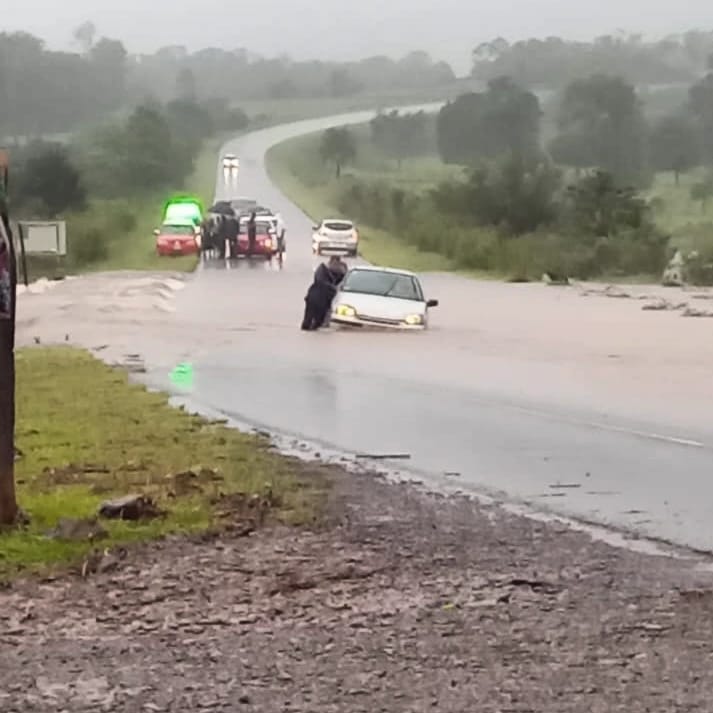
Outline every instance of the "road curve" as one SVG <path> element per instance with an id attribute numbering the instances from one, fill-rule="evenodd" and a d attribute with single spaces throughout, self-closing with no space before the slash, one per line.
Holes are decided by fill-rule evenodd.
<path id="1" fill-rule="evenodd" d="M 222 149 L 240 156 L 241 169 L 237 187 L 225 187 L 220 166 L 217 171 L 216 197 L 225 197 L 228 191 L 252 196 L 282 212 L 288 227 L 288 252 L 284 267 L 207 265 L 178 297 L 177 314 L 186 328 L 188 357 L 193 361 L 195 378 L 190 397 L 196 403 L 242 420 L 352 452 L 409 454 L 408 466 L 426 477 L 448 477 L 462 489 L 499 494 L 540 508 L 713 552 L 713 428 L 711 424 L 713 344 L 709 320 L 685 320 L 671 313 L 643 313 L 640 301 L 581 295 L 539 285 L 504 285 L 439 274 L 423 276 L 429 296 L 441 299 L 432 330 L 424 334 L 303 333 L 298 329 L 306 286 L 316 263 L 309 250 L 311 221 L 271 184 L 264 167 L 265 152 L 279 141 L 332 126 L 367 121 L 374 113 L 363 112 L 262 130 L 231 141 Z M 221 345 L 201 340 L 201 324 L 221 325 L 227 337 Z M 171 390 L 167 375 L 173 356 L 149 372 L 152 384 Z"/>

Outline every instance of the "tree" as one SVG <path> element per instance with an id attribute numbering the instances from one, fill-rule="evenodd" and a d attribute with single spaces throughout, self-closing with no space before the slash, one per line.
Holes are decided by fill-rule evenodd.
<path id="1" fill-rule="evenodd" d="M 183 99 L 179 99 L 168 103 L 165 108 L 165 114 L 169 127 L 177 164 L 177 173 L 180 177 L 187 176 L 190 172 L 201 146 L 202 141 L 211 136 L 214 131 L 214 125 L 211 114 L 196 102 Z"/>
<path id="2" fill-rule="evenodd" d="M 29 154 L 21 168 L 17 179 L 19 200 L 23 203 L 30 201 L 40 201 L 45 208 L 46 217 L 54 218 L 68 210 L 82 210 L 86 203 L 86 191 L 79 171 L 70 158 L 68 150 L 61 144 L 40 142 L 31 147 Z"/>
<path id="3" fill-rule="evenodd" d="M 464 94 L 444 106 L 439 113 L 437 121 L 437 136 L 439 152 L 446 163 L 472 164 L 484 158 L 491 158 L 506 153 L 515 153 L 527 160 L 534 158 L 540 153 L 540 129 L 541 111 L 538 98 L 532 93 L 524 90 L 504 76 L 490 82 L 486 92 Z"/>
<path id="4" fill-rule="evenodd" d="M 559 134 L 550 145 L 550 153 L 556 161 L 581 168 L 599 167 L 620 183 L 642 183 L 646 177 L 646 150 L 647 128 L 642 109 L 634 88 L 621 78 L 603 75 L 594 75 L 586 79 L 573 82 L 566 88 L 561 103 L 558 119 Z"/>
<path id="5" fill-rule="evenodd" d="M 713 73 L 709 73 L 690 88 L 688 106 L 696 121 L 701 141 L 704 159 L 709 165 L 713 165 Z"/>
<path id="6" fill-rule="evenodd" d="M 122 106 L 126 98 L 127 72 L 127 64 L 128 54 L 123 44 L 119 41 L 106 38 L 101 38 L 90 50 L 88 57 L 93 77 L 94 104 L 99 113 L 105 114 L 114 111 Z"/>
<path id="7" fill-rule="evenodd" d="M 713 196 L 713 173 L 709 172 L 704 179 L 698 182 L 691 187 L 691 199 L 701 203 L 702 212 L 706 212 L 709 202 Z"/>
<path id="8" fill-rule="evenodd" d="M 389 113 L 377 115 L 370 123 L 372 141 L 384 154 L 395 159 L 400 169 L 403 158 L 423 153 L 427 140 L 428 118 L 424 112 L 400 115 L 397 109 Z"/>
<path id="9" fill-rule="evenodd" d="M 689 170 L 700 164 L 701 154 L 699 138 L 694 123 L 682 115 L 674 115 L 662 118 L 653 128 L 650 138 L 650 152 L 652 167 L 658 171 L 669 171 L 675 174 L 676 185 L 680 184 L 680 174 Z"/>
<path id="10" fill-rule="evenodd" d="M 557 37 L 538 39 L 532 38 L 510 44 L 501 39 L 479 45 L 473 52 L 472 76 L 481 80 L 490 80 L 495 77 L 505 75 L 524 86 L 535 87 L 560 88 L 573 81 L 585 78 L 595 72 L 625 77 L 627 81 L 636 84 L 676 83 L 690 80 L 699 73 L 705 60 L 704 47 L 709 53 L 713 47 L 710 33 L 701 33 L 702 37 L 696 38 L 696 48 L 689 52 L 684 38 L 668 38 L 662 41 L 645 42 L 637 35 L 600 37 L 591 42 L 567 41 Z"/>
<path id="11" fill-rule="evenodd" d="M 648 211 L 647 203 L 639 196 L 634 188 L 619 186 L 612 174 L 595 169 L 566 190 L 569 199 L 570 217 L 580 232 L 591 237 L 613 237 L 623 230 L 640 229 L 646 222 Z"/>
<path id="12" fill-rule="evenodd" d="M 92 49 L 96 35 L 96 27 L 92 21 L 86 21 L 76 28 L 73 33 L 73 40 L 80 48 L 83 53 L 86 54 Z"/>
<path id="13" fill-rule="evenodd" d="M 17 521 L 19 513 L 16 499 L 14 473 L 15 450 L 14 445 L 15 417 L 15 361 L 14 354 L 15 332 L 16 280 L 15 258 L 7 202 L 7 167 L 0 161 L 0 291 L 0 362 L 0 526 L 13 526 Z"/>
<path id="14" fill-rule="evenodd" d="M 347 127 L 341 128 L 331 128 L 325 131 L 322 135 L 320 143 L 320 154 L 324 162 L 334 162 L 337 180 L 341 175 L 342 167 L 355 159 L 357 152 L 356 143 L 352 134 Z"/>
<path id="15" fill-rule="evenodd" d="M 189 102 L 195 102 L 197 97 L 196 84 L 196 79 L 193 70 L 189 67 L 183 67 L 179 72 L 176 79 L 176 98 Z"/>
<path id="16" fill-rule="evenodd" d="M 338 68 L 331 72 L 328 83 L 328 94 L 333 97 L 344 97 L 351 96 L 360 92 L 363 88 L 362 83 L 354 79 L 345 68 Z"/>
<path id="17" fill-rule="evenodd" d="M 131 191 L 150 190 L 168 185 L 171 181 L 181 177 L 176 176 L 173 165 L 174 149 L 169 125 L 160 108 L 144 105 L 137 108 L 129 118 L 125 130 L 125 143 L 126 151 L 124 165 L 124 175 L 127 182 L 125 187 Z"/>

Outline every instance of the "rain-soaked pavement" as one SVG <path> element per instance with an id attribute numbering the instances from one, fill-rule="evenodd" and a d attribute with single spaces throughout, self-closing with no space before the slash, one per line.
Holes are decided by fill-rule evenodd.
<path id="1" fill-rule="evenodd" d="M 430 332 L 418 334 L 345 333 L 330 330 L 305 334 L 298 329 L 305 290 L 318 261 L 310 255 L 311 221 L 279 193 L 265 173 L 263 159 L 267 148 L 290 136 L 345 122 L 344 117 L 264 130 L 233 141 L 224 148 L 240 157 L 241 169 L 235 186 L 227 184 L 218 168 L 216 196 L 248 195 L 281 212 L 286 220 L 288 251 L 283 264 L 209 262 L 172 294 L 170 309 L 154 311 L 151 340 L 135 318 L 128 317 L 112 332 L 113 343 L 145 357 L 148 383 L 188 397 L 191 402 L 255 425 L 353 453 L 408 455 L 392 464 L 439 483 L 443 478 L 463 489 L 504 496 L 575 517 L 706 550 L 713 550 L 713 488 L 710 483 L 713 430 L 711 423 L 713 336 L 710 319 L 683 319 L 679 312 L 642 312 L 646 290 L 631 288 L 629 299 L 589 293 L 582 289 L 478 282 L 442 273 L 422 277 L 429 297 L 440 299 Z M 191 361 L 194 371 L 193 387 L 177 389 L 167 374 L 180 361 Z M 346 118 L 354 123 L 369 118 L 366 112 Z M 695 301 L 691 293 L 670 298 Z"/>
<path id="2" fill-rule="evenodd" d="M 326 332 L 306 335 L 298 330 L 303 294 L 317 261 L 308 248 L 312 221 L 282 196 L 266 175 L 263 160 L 266 149 L 288 136 L 325 127 L 326 122 L 318 120 L 251 134 L 224 147 L 240 157 L 241 169 L 236 184 L 226 183 L 218 170 L 216 196 L 249 195 L 282 212 L 288 227 L 288 250 L 284 265 L 206 264 L 177 300 L 177 313 L 193 322 L 211 321 L 233 331 L 230 343 L 218 348 L 196 344 L 192 358 L 196 375 L 190 398 L 238 419 L 351 452 L 410 456 L 397 462 L 428 477 L 456 479 L 462 488 L 498 493 L 588 520 L 634 529 L 645 535 L 713 550 L 713 496 L 710 480 L 713 432 L 706 414 L 711 400 L 713 341 L 708 320 L 686 320 L 675 314 L 641 312 L 642 301 L 579 296 L 539 285 L 511 286 L 477 283 L 449 275 L 424 275 L 428 296 L 441 299 L 429 334 L 397 334 Z M 151 381 L 167 388 L 167 362 L 149 373 Z M 669 340 L 685 340 L 686 348 L 656 355 Z M 698 375 L 692 363 L 678 364 L 692 350 L 698 351 Z M 632 320 L 644 323 L 640 335 L 628 332 Z M 547 315 L 553 298 L 558 310 Z M 349 120 L 365 120 L 366 112 Z"/>

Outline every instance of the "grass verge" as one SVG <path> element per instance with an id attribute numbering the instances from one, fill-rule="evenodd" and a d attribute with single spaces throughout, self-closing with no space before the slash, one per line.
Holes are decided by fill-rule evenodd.
<path id="1" fill-rule="evenodd" d="M 263 496 L 270 491 L 273 516 L 294 524 L 309 522 L 315 518 L 324 486 L 302 479 L 299 465 L 270 451 L 265 440 L 169 407 L 166 396 L 129 383 L 126 373 L 110 368 L 83 351 L 67 348 L 20 349 L 17 356 L 17 405 L 16 445 L 22 454 L 15 464 L 19 504 L 31 518 L 28 528 L 0 534 L 0 577 L 7 578 L 20 571 L 34 571 L 79 562 L 98 545 L 103 549 L 157 538 L 173 533 L 188 534 L 220 529 L 238 513 L 228 508 L 228 520 L 220 516 L 229 502 L 237 502 L 235 494 Z M 139 522 L 101 521 L 107 535 L 96 542 L 58 539 L 47 535 L 62 519 L 92 519 L 105 499 L 136 493 L 149 495 L 166 516 Z"/>
<path id="2" fill-rule="evenodd" d="M 332 176 L 332 168 L 314 163 L 314 156 L 319 154 L 316 146 L 320 135 L 308 135 L 283 142 L 269 150 L 266 157 L 266 167 L 270 178 L 289 199 L 311 218 L 316 221 L 324 217 L 343 217 L 337 206 L 338 182 Z M 450 271 L 454 269 L 454 263 L 444 256 L 434 252 L 424 252 L 404 242 L 391 233 L 365 225 L 360 225 L 360 252 L 365 259 L 374 264 L 394 266 L 419 272 Z M 363 160 L 352 169 L 356 174 L 374 170 L 373 166 Z M 411 182 L 408 176 L 414 177 L 413 168 L 399 172 L 402 180 Z"/>

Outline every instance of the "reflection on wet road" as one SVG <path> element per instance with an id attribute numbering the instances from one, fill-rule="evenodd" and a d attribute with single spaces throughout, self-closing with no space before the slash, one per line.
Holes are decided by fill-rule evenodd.
<path id="1" fill-rule="evenodd" d="M 287 252 L 282 266 L 259 261 L 207 261 L 177 300 L 177 318 L 185 323 L 195 375 L 190 397 L 195 402 L 252 423 L 354 452 L 407 452 L 414 470 L 437 477 L 449 471 L 462 487 L 500 493 L 585 519 L 632 529 L 647 535 L 713 551 L 713 488 L 710 483 L 713 430 L 709 416 L 713 387 L 709 365 L 713 363 L 713 342 L 708 328 L 667 315 L 656 315 L 657 323 L 642 320 L 640 304 L 589 300 L 536 285 L 507 286 L 473 282 L 447 275 L 424 275 L 427 296 L 441 300 L 429 333 L 398 335 L 333 331 L 307 334 L 298 331 L 305 291 L 318 261 L 310 253 L 311 221 L 272 186 L 262 165 L 269 146 L 292 135 L 345 122 L 343 118 L 264 130 L 238 139 L 224 147 L 242 160 L 238 183 L 226 185 L 218 168 L 216 198 L 247 195 L 281 212 L 287 224 Z M 200 327 L 214 324 L 232 330 L 229 346 L 201 341 Z M 660 377 L 662 366 L 649 357 L 665 328 L 670 351 L 665 379 Z M 167 375 L 172 365 L 168 354 L 164 364 L 155 364 L 148 376 L 152 383 L 170 390 Z M 701 363 L 683 362 L 694 349 Z M 365 121 L 370 113 L 349 116 L 351 122 Z M 634 340 L 631 324 L 642 330 Z"/>

